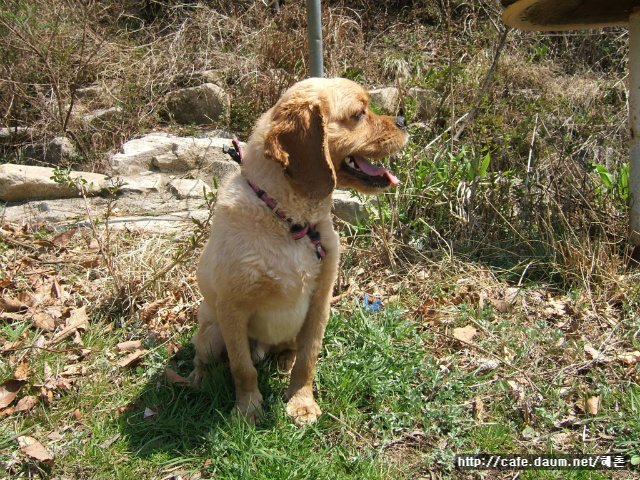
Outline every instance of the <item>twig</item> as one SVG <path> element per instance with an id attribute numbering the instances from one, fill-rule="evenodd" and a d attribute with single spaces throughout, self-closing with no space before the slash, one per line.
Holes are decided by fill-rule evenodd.
<path id="1" fill-rule="evenodd" d="M 33 251 L 37 251 L 39 249 L 36 247 L 13 239 L 9 237 L 0 231 L 0 238 L 1 240 L 6 242 L 15 246 L 18 246 L 29 249 Z"/>
<path id="2" fill-rule="evenodd" d="M 0 350 L 0 354 L 17 351 L 31 349 L 37 349 L 49 352 L 56 353 L 66 353 L 75 351 L 79 350 L 83 350 L 100 351 L 89 347 L 81 346 L 72 348 L 59 350 L 58 349 L 54 349 L 32 345 L 33 346 L 28 346 L 20 347 L 5 349 Z"/>
<path id="3" fill-rule="evenodd" d="M 455 134 L 453 138 L 454 142 L 458 140 L 466 128 L 474 119 L 478 108 L 490 84 L 504 46 L 506 42 L 506 39 L 510 30 L 510 27 L 506 27 L 501 37 L 491 66 L 486 76 L 482 87 L 475 100 L 473 105 L 468 113 L 466 120 L 460 128 Z"/>
<path id="4" fill-rule="evenodd" d="M 347 424 L 342 420 L 330 413 L 326 412 L 325 412 L 327 416 L 343 425 L 345 427 L 351 432 L 354 434 L 366 443 L 372 448 L 375 448 L 375 445 L 373 444 L 367 439 L 363 436 L 357 431 Z"/>

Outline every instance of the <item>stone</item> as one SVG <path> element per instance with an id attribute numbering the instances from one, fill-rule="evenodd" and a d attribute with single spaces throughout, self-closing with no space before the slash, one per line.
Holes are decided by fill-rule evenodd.
<path id="1" fill-rule="evenodd" d="M 382 88 L 371 90 L 368 92 L 370 96 L 370 100 L 373 106 L 380 111 L 380 113 L 387 115 L 397 115 L 400 109 L 400 95 L 398 89 L 394 87 L 388 87 L 386 88 Z"/>
<path id="2" fill-rule="evenodd" d="M 61 185 L 52 180 L 53 168 L 34 166 L 6 164 L 0 166 L 0 201 L 11 202 L 35 199 L 68 198 L 78 196 L 79 190 L 74 188 Z M 86 195 L 93 195 L 101 193 L 107 183 L 106 175 L 84 172 L 71 172 L 70 178 L 83 178 L 86 182 Z"/>
<path id="3" fill-rule="evenodd" d="M 112 123 L 118 121 L 118 118 L 122 111 L 122 109 L 118 107 L 110 107 L 112 108 L 98 110 L 84 116 L 82 120 L 87 125 L 92 127 L 99 128 L 104 127 L 108 123 Z"/>
<path id="4" fill-rule="evenodd" d="M 211 188 L 206 183 L 199 179 L 173 179 L 168 185 L 170 191 L 179 199 L 194 198 L 199 198 L 204 200 L 204 191 L 210 194 Z"/>
<path id="5" fill-rule="evenodd" d="M 19 142 L 29 138 L 30 135 L 34 133 L 33 129 L 26 127 L 11 127 L 9 128 L 0 128 L 0 144 L 6 144 L 14 142 Z"/>
<path id="6" fill-rule="evenodd" d="M 349 191 L 343 190 L 335 190 L 333 193 L 333 200 L 334 204 L 333 209 L 333 213 L 336 217 L 345 222 L 353 225 L 357 225 L 359 220 L 361 221 L 367 219 L 368 215 L 361 201 Z"/>
<path id="7" fill-rule="evenodd" d="M 71 140 L 65 137 L 55 137 L 47 145 L 39 144 L 31 144 L 26 146 L 22 151 L 23 158 L 29 162 L 33 162 L 44 163 L 50 165 L 59 165 L 60 163 L 72 161 L 77 155 L 75 147 Z"/>
<path id="8" fill-rule="evenodd" d="M 76 99 L 83 101 L 93 101 L 98 100 L 104 96 L 105 92 L 103 88 L 97 85 L 94 85 L 86 87 L 80 88 L 75 91 L 75 95 Z"/>
<path id="9" fill-rule="evenodd" d="M 163 172 L 182 172 L 196 168 L 207 168 L 217 161 L 223 161 L 230 162 L 230 157 L 222 152 L 222 147 L 231 143 L 228 139 L 208 137 L 180 137 L 162 132 L 154 132 L 143 137 L 131 140 L 123 145 L 120 152 L 115 154 L 109 161 L 111 170 L 115 175 L 128 176 L 153 169 Z"/>
<path id="10" fill-rule="evenodd" d="M 170 117 L 179 124 L 192 125 L 190 124 L 206 125 L 221 121 L 225 121 L 229 119 L 230 105 L 230 97 L 223 89 L 212 83 L 205 83 L 199 86 L 177 90 L 169 94 L 166 103 Z"/>
<path id="11" fill-rule="evenodd" d="M 203 180 L 207 183 L 211 183 L 211 177 L 215 178 L 218 185 L 220 185 L 225 178 L 232 173 L 240 171 L 240 166 L 233 161 L 223 160 L 214 160 L 210 165 L 210 171 L 211 175 Z"/>
<path id="12" fill-rule="evenodd" d="M 413 118 L 417 120 L 428 120 L 435 116 L 440 102 L 439 94 L 436 91 L 419 88 L 410 88 L 407 94 L 407 98 L 414 103 L 414 107 Z"/>
<path id="13" fill-rule="evenodd" d="M 162 175 L 148 172 L 142 174 L 125 177 L 118 177 L 118 179 L 125 183 L 120 188 L 121 193 L 142 194 L 159 193 L 164 185 L 165 184 Z"/>

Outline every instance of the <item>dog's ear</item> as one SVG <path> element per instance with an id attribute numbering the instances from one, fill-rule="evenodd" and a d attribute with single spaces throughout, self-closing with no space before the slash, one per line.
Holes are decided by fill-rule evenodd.
<path id="1" fill-rule="evenodd" d="M 304 196 L 315 199 L 320 199 L 328 197 L 336 186 L 336 177 L 330 157 L 327 138 L 326 124 L 320 104 L 307 102 L 302 99 L 294 99 L 276 107 L 271 123 L 271 128 L 265 137 L 265 156 L 281 164 L 295 192 Z"/>

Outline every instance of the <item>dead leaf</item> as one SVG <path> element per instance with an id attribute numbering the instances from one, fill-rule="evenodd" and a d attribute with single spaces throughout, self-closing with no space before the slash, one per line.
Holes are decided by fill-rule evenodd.
<path id="1" fill-rule="evenodd" d="M 19 436 L 18 441 L 19 445 L 23 453 L 32 458 L 41 462 L 45 463 L 49 463 L 53 461 L 53 457 L 51 453 L 38 441 L 35 438 L 27 436 Z"/>
<path id="2" fill-rule="evenodd" d="M 41 311 L 36 313 L 32 316 L 31 320 L 36 327 L 46 331 L 50 332 L 54 330 L 56 326 L 55 319 L 48 313 L 44 311 Z"/>
<path id="3" fill-rule="evenodd" d="M 595 396 L 588 399 L 587 398 L 586 407 L 588 412 L 593 415 L 597 415 L 599 410 L 600 396 Z"/>
<path id="4" fill-rule="evenodd" d="M 14 378 L 18 380 L 26 380 L 28 374 L 29 362 L 25 357 L 20 364 L 16 369 L 14 373 Z"/>
<path id="5" fill-rule="evenodd" d="M 138 349 L 129 355 L 124 359 L 118 362 L 116 364 L 122 368 L 125 368 L 130 366 L 136 363 L 140 358 L 140 357 L 146 353 L 146 350 L 142 350 Z"/>
<path id="6" fill-rule="evenodd" d="M 484 404 L 481 398 L 476 398 L 473 403 L 473 410 L 474 416 L 476 420 L 482 422 L 486 415 L 486 411 L 484 407 Z"/>
<path id="7" fill-rule="evenodd" d="M 30 306 L 24 303 L 26 302 L 20 301 L 22 300 L 6 297 L 0 297 L 0 309 L 6 312 L 11 312 L 13 313 L 25 310 Z"/>
<path id="8" fill-rule="evenodd" d="M 77 233 L 77 229 L 69 229 L 59 234 L 52 239 L 53 244 L 58 247 L 63 247 L 67 245 L 70 241 L 73 236 Z"/>
<path id="9" fill-rule="evenodd" d="M 627 365 L 632 366 L 639 362 L 640 362 L 640 351 L 633 351 L 635 352 L 623 353 L 616 355 L 614 359 L 619 362 Z"/>
<path id="10" fill-rule="evenodd" d="M 574 432 L 560 432 L 553 434 L 550 438 L 552 443 L 555 448 L 562 451 L 565 448 L 570 448 L 575 445 L 578 434 Z"/>
<path id="11" fill-rule="evenodd" d="M 584 345 L 585 352 L 595 361 L 605 362 L 609 362 L 612 360 L 607 355 L 593 347 L 593 344 L 588 343 Z"/>
<path id="12" fill-rule="evenodd" d="M 453 329 L 453 337 L 465 343 L 469 344 L 473 343 L 472 341 L 477 332 L 477 329 L 471 325 L 461 328 L 457 328 Z"/>
<path id="13" fill-rule="evenodd" d="M 179 386 L 189 386 L 191 385 L 190 381 L 186 378 L 180 375 L 170 368 L 166 367 L 165 372 L 168 381 L 172 384 Z"/>
<path id="14" fill-rule="evenodd" d="M 58 299 L 59 299 L 65 296 L 65 293 L 64 288 L 59 282 L 58 278 L 56 277 L 55 277 L 52 284 L 51 288 L 51 292 L 52 296 Z"/>
<path id="15" fill-rule="evenodd" d="M 514 310 L 513 309 L 512 305 L 507 301 L 500 299 L 491 299 L 490 297 L 489 301 L 492 306 L 500 313 L 510 313 Z"/>
<path id="16" fill-rule="evenodd" d="M 100 449 L 104 450 L 107 449 L 120 438 L 121 435 L 119 433 L 114 436 L 106 440 L 101 444 L 100 445 Z"/>
<path id="17" fill-rule="evenodd" d="M 0 409 L 4 408 L 11 404 L 16 397 L 21 388 L 26 384 L 25 380 L 14 379 L 10 379 L 0 384 Z"/>
<path id="18" fill-rule="evenodd" d="M 19 400 L 15 408 L 15 412 L 24 411 L 28 411 L 32 409 L 38 402 L 37 398 L 34 396 L 25 396 Z"/>
<path id="19" fill-rule="evenodd" d="M 141 348 L 142 344 L 143 343 L 139 340 L 135 340 L 131 341 L 128 341 L 117 344 L 117 348 L 121 351 L 134 351 Z"/>
<path id="20" fill-rule="evenodd" d="M 143 414 L 143 420 L 147 420 L 151 419 L 156 416 L 162 412 L 162 411 L 163 410 L 156 406 L 151 406 L 153 407 L 146 407 Z"/>
<path id="21" fill-rule="evenodd" d="M 162 307 L 168 303 L 173 297 L 166 297 L 166 298 L 155 301 L 148 305 L 140 312 L 139 317 L 142 322 L 146 322 L 152 318 L 158 311 Z"/>
<path id="22" fill-rule="evenodd" d="M 60 375 L 60 376 L 65 377 L 80 376 L 84 376 L 86 372 L 84 366 L 82 365 L 66 365 Z"/>
<path id="23" fill-rule="evenodd" d="M 69 319 L 67 320 L 66 325 L 62 330 L 53 336 L 49 343 L 49 345 L 57 343 L 73 334 L 79 329 L 86 330 L 89 324 L 89 320 L 86 311 L 86 306 L 81 307 L 81 308 L 73 310 Z"/>
<path id="24" fill-rule="evenodd" d="M 508 347 L 504 346 L 503 349 L 505 361 L 509 364 L 512 364 L 516 356 L 516 352 Z"/>
<path id="25" fill-rule="evenodd" d="M 60 440 L 64 438 L 64 436 L 60 434 L 58 429 L 56 426 L 56 429 L 47 435 L 47 438 L 50 440 L 55 441 Z"/>

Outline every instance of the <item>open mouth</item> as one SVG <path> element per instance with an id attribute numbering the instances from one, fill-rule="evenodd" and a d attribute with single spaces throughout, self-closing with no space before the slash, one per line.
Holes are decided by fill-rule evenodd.
<path id="1" fill-rule="evenodd" d="M 364 158 L 359 156 L 354 155 L 346 158 L 341 165 L 341 170 L 350 175 L 362 179 L 375 186 L 385 187 L 391 185 L 397 185 L 401 182 L 384 167 L 376 166 L 372 164 Z"/>

